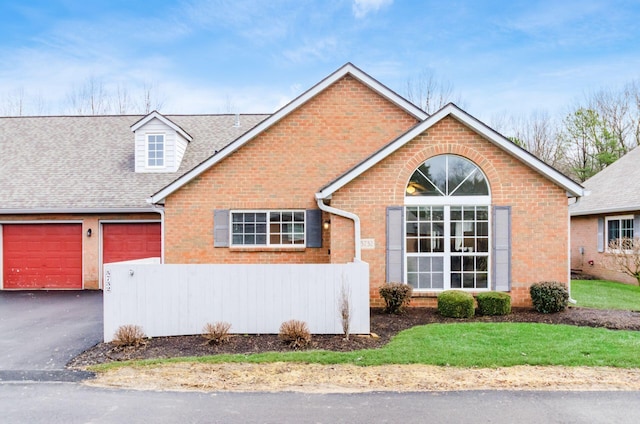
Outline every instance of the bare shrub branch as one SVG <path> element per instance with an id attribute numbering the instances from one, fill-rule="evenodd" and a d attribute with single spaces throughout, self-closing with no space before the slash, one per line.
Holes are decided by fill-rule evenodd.
<path id="1" fill-rule="evenodd" d="M 227 322 L 217 322 L 215 323 L 206 323 L 204 327 L 202 336 L 207 340 L 206 344 L 221 344 L 229 340 L 230 336 L 229 331 L 231 327 L 231 324 Z"/>
<path id="2" fill-rule="evenodd" d="M 311 335 L 308 326 L 305 321 L 295 320 L 289 320 L 281 324 L 279 331 L 279 339 L 286 343 L 293 349 L 305 348 L 311 341 Z"/>
<path id="3" fill-rule="evenodd" d="M 602 263 L 603 267 L 616 271 L 618 271 L 635 278 L 640 286 L 640 237 L 634 238 L 623 238 L 612 240 L 609 244 L 606 256 Z"/>
<path id="4" fill-rule="evenodd" d="M 113 344 L 118 347 L 138 347 L 145 344 L 145 340 L 146 336 L 141 326 L 135 325 L 121 325 L 115 332 L 113 340 Z"/>
<path id="5" fill-rule="evenodd" d="M 344 335 L 346 340 L 349 340 L 350 333 L 351 313 L 351 293 L 349 287 L 343 283 L 341 287 L 340 295 L 338 299 L 338 309 L 342 327 Z"/>

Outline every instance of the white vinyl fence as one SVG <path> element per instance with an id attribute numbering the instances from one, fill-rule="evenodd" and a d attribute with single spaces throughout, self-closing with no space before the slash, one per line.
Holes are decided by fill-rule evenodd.
<path id="1" fill-rule="evenodd" d="M 225 321 L 231 324 L 230 332 L 238 334 L 277 334 L 282 322 L 294 319 L 306 321 L 312 334 L 343 334 L 339 311 L 339 301 L 343 292 L 348 294 L 350 305 L 350 331 L 354 334 L 366 334 L 370 333 L 369 300 L 369 266 L 363 262 L 343 264 L 257 264 L 245 265 L 209 264 L 152 264 L 135 261 L 108 264 L 104 265 L 104 341 L 111 341 L 119 326 L 132 324 L 141 326 L 148 337 L 201 334 L 205 324 Z"/>

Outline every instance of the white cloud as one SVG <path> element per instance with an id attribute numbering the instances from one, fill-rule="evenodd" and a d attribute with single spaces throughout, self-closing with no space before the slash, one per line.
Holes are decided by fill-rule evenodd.
<path id="1" fill-rule="evenodd" d="M 329 58 L 334 57 L 339 49 L 339 45 L 338 40 L 333 37 L 328 37 L 322 39 L 311 41 L 306 41 L 300 46 L 296 48 L 287 50 L 283 52 L 284 57 L 289 61 L 293 63 L 303 63 L 318 60 L 323 61 Z"/>
<path id="2" fill-rule="evenodd" d="M 355 17 L 359 19 L 363 18 L 371 12 L 375 12 L 379 10 L 384 7 L 391 5 L 393 2 L 393 0 L 354 0 L 353 3 L 352 9 Z"/>

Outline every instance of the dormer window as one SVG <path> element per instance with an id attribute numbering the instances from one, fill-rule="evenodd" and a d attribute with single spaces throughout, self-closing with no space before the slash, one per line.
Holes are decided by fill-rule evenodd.
<path id="1" fill-rule="evenodd" d="M 147 167 L 164 167 L 164 153 L 165 149 L 164 136 L 163 134 L 151 134 L 147 136 Z"/>
<path id="2" fill-rule="evenodd" d="M 135 135 L 135 173 L 168 173 L 177 172 L 180 166 L 188 145 L 192 141 L 192 137 L 179 126 L 155 110 L 134 124 L 131 128 Z"/>

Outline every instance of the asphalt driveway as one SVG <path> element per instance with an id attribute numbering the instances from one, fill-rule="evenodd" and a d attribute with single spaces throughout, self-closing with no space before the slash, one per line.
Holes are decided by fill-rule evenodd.
<path id="1" fill-rule="evenodd" d="M 102 291 L 0 291 L 0 381 L 17 380 L 62 380 L 67 381 L 79 378 L 83 374 L 66 371 L 65 366 L 70 359 L 103 339 Z"/>

